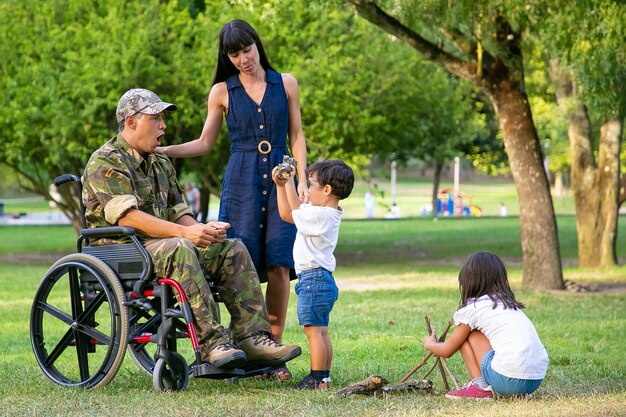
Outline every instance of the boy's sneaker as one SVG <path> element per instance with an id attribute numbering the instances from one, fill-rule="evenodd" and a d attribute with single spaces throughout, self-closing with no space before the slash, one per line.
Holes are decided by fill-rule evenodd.
<path id="1" fill-rule="evenodd" d="M 321 382 L 317 380 L 310 375 L 308 375 L 292 388 L 299 390 L 327 390 L 331 388 L 331 378 L 323 378 Z"/>
<path id="2" fill-rule="evenodd" d="M 239 344 L 240 348 L 244 351 L 247 356 L 249 362 L 253 362 L 269 365 L 275 365 L 282 364 L 300 355 L 301 351 L 300 347 L 295 345 L 283 345 L 275 342 L 267 334 L 257 334 L 240 340 Z"/>
<path id="3" fill-rule="evenodd" d="M 485 389 L 483 389 L 474 384 L 470 381 L 461 388 L 460 389 L 451 391 L 446 394 L 447 398 L 456 400 L 466 398 L 481 400 L 493 400 L 494 397 L 492 388 L 489 386 Z"/>
<path id="4" fill-rule="evenodd" d="M 232 343 L 222 343 L 215 346 L 208 354 L 206 359 L 208 363 L 218 368 L 224 368 L 231 369 L 241 367 L 246 363 L 247 357 L 245 352 L 236 348 Z"/>

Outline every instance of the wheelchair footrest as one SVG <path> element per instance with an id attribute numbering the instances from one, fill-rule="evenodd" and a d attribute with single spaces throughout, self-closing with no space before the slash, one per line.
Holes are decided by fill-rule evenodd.
<path id="1" fill-rule="evenodd" d="M 218 368 L 208 363 L 203 363 L 199 364 L 192 364 L 190 367 L 190 376 L 197 378 L 222 379 L 237 377 L 241 377 L 245 376 L 245 372 L 241 369 L 230 369 Z"/>
<path id="2" fill-rule="evenodd" d="M 217 368 L 210 364 L 206 363 L 199 364 L 193 363 L 190 367 L 190 376 L 196 378 L 220 379 L 253 377 L 259 375 L 266 375 L 271 373 L 273 367 L 254 367 L 243 369 L 236 368 L 232 369 Z"/>

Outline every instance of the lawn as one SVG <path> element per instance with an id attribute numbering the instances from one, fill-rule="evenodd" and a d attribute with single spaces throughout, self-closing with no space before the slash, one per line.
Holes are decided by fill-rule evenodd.
<path id="1" fill-rule="evenodd" d="M 74 235 L 68 227 L 0 228 L 0 255 L 4 255 L 0 273 L 4 293 L 0 301 L 0 314 L 4 319 L 0 324 L 0 416 L 151 416 L 156 415 L 197 416 L 353 416 L 376 415 L 405 416 L 468 416 L 473 415 L 518 416 L 623 415 L 626 405 L 626 368 L 623 351 L 626 341 L 626 267 L 620 266 L 604 270 L 585 270 L 575 266 L 576 246 L 574 219 L 570 216 L 560 216 L 558 221 L 564 259 L 570 260 L 564 270 L 565 278 L 610 288 L 600 292 L 575 293 L 562 291 L 531 292 L 522 288 L 518 222 L 516 218 L 446 219 L 434 222 L 430 219 L 359 221 L 345 221 L 342 226 L 336 275 L 341 290 L 340 297 L 332 316 L 330 331 L 335 351 L 332 373 L 334 388 L 338 389 L 372 374 L 380 374 L 393 383 L 398 382 L 423 356 L 421 342 L 425 335 L 423 314 L 428 312 L 434 325 L 441 328 L 451 316 L 459 299 L 456 276 L 464 257 L 476 250 L 493 250 L 507 260 L 513 288 L 518 298 L 527 305 L 526 313 L 533 320 L 550 356 L 550 367 L 544 384 L 531 400 L 498 400 L 494 402 L 455 402 L 445 399 L 442 382 L 436 374 L 429 376 L 438 394 L 428 395 L 420 392 L 381 398 L 354 396 L 345 399 L 331 397 L 328 392 L 296 392 L 289 383 L 245 379 L 236 384 L 192 378 L 187 391 L 167 394 L 155 392 L 151 381 L 128 357 L 114 380 L 104 388 L 87 391 L 57 387 L 42 374 L 31 352 L 29 337 L 29 313 L 33 294 L 48 265 L 32 261 L 24 263 L 21 255 L 7 258 L 6 253 L 44 250 L 56 252 L 72 252 Z M 307 342 L 296 320 L 295 297 L 291 297 L 285 340 L 302 345 L 305 354 L 289 363 L 297 381 L 308 372 Z M 468 379 L 461 360 L 456 354 L 448 362 L 457 379 L 464 383 Z M 621 226 L 618 256 L 626 258 L 626 228 Z M 422 369 L 414 377 L 421 377 Z"/>

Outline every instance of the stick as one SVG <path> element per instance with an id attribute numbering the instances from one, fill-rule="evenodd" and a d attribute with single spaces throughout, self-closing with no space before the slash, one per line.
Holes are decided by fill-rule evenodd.
<path id="1" fill-rule="evenodd" d="M 432 352 L 427 352 L 419 363 L 400 380 L 400 384 L 405 382 L 418 370 L 422 367 L 433 354 Z M 451 319 L 447 325 L 444 329 L 442 334 L 439 339 L 440 342 L 446 341 L 445 340 L 446 335 L 453 323 Z M 425 313 L 425 318 L 427 321 L 427 325 L 430 325 L 430 321 L 427 315 Z M 430 371 L 426 374 L 428 375 L 433 371 Z M 429 333 L 430 335 L 430 330 Z"/>
<path id="2" fill-rule="evenodd" d="M 430 375 L 437 365 L 437 364 L 436 360 L 435 362 L 427 372 L 422 376 L 421 380 L 423 380 L 427 378 Z"/>
<path id="3" fill-rule="evenodd" d="M 435 362 L 437 366 L 446 390 L 450 391 L 450 387 L 447 380 L 443 366 L 439 357 L 436 357 Z M 428 333 L 429 335 L 432 333 L 432 329 L 429 317 L 425 312 L 424 316 Z M 440 339 L 444 339 L 445 341 L 445 335 L 446 334 L 442 335 Z M 449 321 L 449 325 L 447 328 L 448 330 L 451 325 Z"/>
<path id="4" fill-rule="evenodd" d="M 460 389 L 459 388 L 457 380 L 451 372 L 445 360 L 445 359 L 440 360 L 442 361 L 443 366 L 447 373 L 450 377 L 453 383 L 456 390 Z"/>
<path id="5" fill-rule="evenodd" d="M 399 383 L 403 383 L 407 381 L 414 373 L 426 363 L 429 358 L 433 355 L 432 352 L 428 352 L 416 366 L 407 374 L 401 379 Z"/>

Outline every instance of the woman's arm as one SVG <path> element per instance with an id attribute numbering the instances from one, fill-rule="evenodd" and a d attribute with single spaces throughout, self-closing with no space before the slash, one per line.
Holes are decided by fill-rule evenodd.
<path id="1" fill-rule="evenodd" d="M 307 166 L 307 153 L 306 144 L 302 128 L 299 93 L 297 79 L 290 74 L 283 74 L 283 80 L 287 94 L 289 115 L 289 128 L 288 133 L 290 146 L 292 154 L 297 162 L 298 186 L 298 193 L 300 201 L 304 201 L 307 187 L 305 171 Z"/>
<path id="2" fill-rule="evenodd" d="M 227 107 L 228 95 L 225 83 L 218 83 L 211 88 L 207 102 L 208 112 L 201 134 L 199 138 L 182 144 L 166 146 L 157 148 L 157 151 L 164 153 L 170 157 L 192 157 L 202 155 L 210 151 L 215 144 L 222 124 L 223 115 Z"/>
<path id="3" fill-rule="evenodd" d="M 462 345 L 467 339 L 471 330 L 469 326 L 461 323 L 457 326 L 453 332 L 445 342 L 438 342 L 435 333 L 435 328 L 432 329 L 432 333 L 424 339 L 423 345 L 427 350 L 431 351 L 434 355 L 445 358 L 448 358 L 458 351 Z"/>

